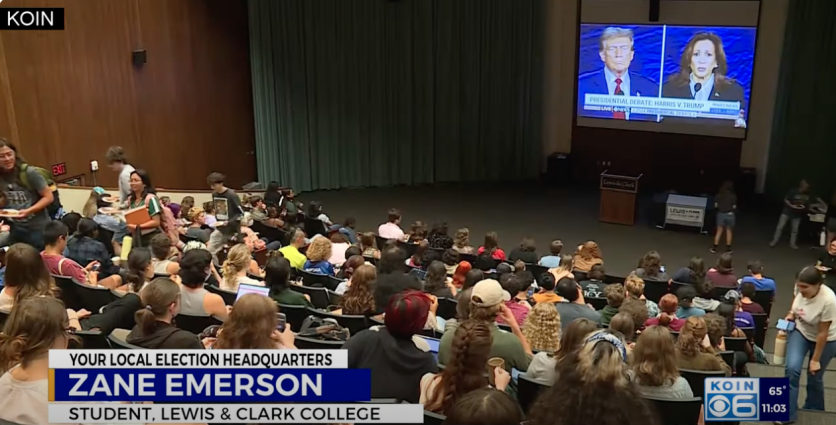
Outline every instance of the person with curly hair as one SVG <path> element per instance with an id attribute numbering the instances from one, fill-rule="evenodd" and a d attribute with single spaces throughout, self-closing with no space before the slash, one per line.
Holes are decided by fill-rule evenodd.
<path id="1" fill-rule="evenodd" d="M 307 260 L 303 267 L 304 271 L 311 273 L 321 274 L 335 276 L 335 271 L 333 265 L 328 262 L 332 254 L 332 243 L 327 237 L 315 237 L 311 242 L 306 252 Z"/>
<path id="2" fill-rule="evenodd" d="M 471 391 L 486 387 L 489 381 L 484 375 L 493 340 L 490 327 L 486 322 L 474 320 L 467 320 L 456 329 L 451 351 L 451 358 L 441 373 L 435 374 L 431 373 L 423 376 L 420 383 L 421 393 L 419 403 L 423 404 L 425 409 L 431 411 L 442 414 L 451 410 L 459 398 Z M 496 389 L 503 392 L 510 382 L 510 374 L 502 368 L 495 368 Z"/>
<path id="3" fill-rule="evenodd" d="M 724 371 L 726 376 L 731 376 L 731 369 L 725 362 L 719 354 L 715 352 L 707 335 L 707 328 L 704 318 L 697 316 L 693 316 L 688 318 L 680 333 L 680 335 L 676 342 L 676 349 L 678 362 L 676 366 L 680 369 L 686 369 L 704 371 Z"/>
<path id="4" fill-rule="evenodd" d="M 375 311 L 375 306 L 373 294 L 371 288 L 377 277 L 377 271 L 375 267 L 367 264 L 363 264 L 356 269 L 351 276 L 350 283 L 339 303 L 340 313 L 346 315 L 362 315 L 373 314 Z"/>
<path id="5" fill-rule="evenodd" d="M 600 322 L 603 327 L 609 326 L 610 321 L 618 312 L 625 299 L 625 291 L 623 285 L 619 284 L 611 284 L 606 287 L 604 291 L 607 300 L 607 304 L 600 312 Z"/>
<path id="6" fill-rule="evenodd" d="M 551 385 L 555 380 L 555 368 L 557 363 L 569 353 L 577 349 L 581 346 L 587 335 L 598 330 L 598 322 L 583 318 L 578 318 L 567 325 L 561 332 L 561 337 L 558 350 L 553 353 L 541 351 L 534 356 L 530 365 L 526 373 L 526 377 Z"/>
<path id="7" fill-rule="evenodd" d="M 580 349 L 569 353 L 557 363 L 556 370 L 560 385 L 553 385 L 541 394 L 528 413 L 529 425 L 573 425 L 585 423 L 601 425 L 658 425 L 657 414 L 649 403 L 643 399 L 637 388 L 627 379 L 626 350 L 624 342 L 619 333 L 608 330 L 599 330 L 587 336 Z"/>
<path id="8" fill-rule="evenodd" d="M 448 224 L 445 222 L 435 222 L 427 238 L 430 248 L 443 249 L 448 249 L 452 248 L 454 241 L 448 234 Z"/>
<path id="9" fill-rule="evenodd" d="M 560 334 L 561 324 L 560 316 L 552 304 L 536 304 L 530 311 L 526 317 L 523 328 L 523 333 L 528 341 L 532 349 L 537 351 L 556 352 L 560 346 L 560 342 L 559 338 Z"/>
<path id="10" fill-rule="evenodd" d="M 677 297 L 673 294 L 666 294 L 660 299 L 659 306 L 661 311 L 658 317 L 650 317 L 645 323 L 645 327 L 648 328 L 652 326 L 660 326 L 668 328 L 672 331 L 679 332 L 685 323 L 685 320 L 676 317 L 676 312 L 678 308 L 679 304 Z"/>
<path id="11" fill-rule="evenodd" d="M 630 366 L 629 375 L 633 382 L 637 384 L 641 395 L 657 398 L 671 399 L 690 398 L 694 395 L 687 380 L 680 376 L 677 364 L 675 344 L 669 330 L 661 326 L 655 326 L 648 329 L 640 335 L 635 345 L 629 362 Z"/>
<path id="12" fill-rule="evenodd" d="M 573 259 L 574 269 L 585 272 L 589 272 L 594 265 L 598 264 L 603 265 L 603 259 L 598 244 L 593 241 L 587 241 L 579 247 L 579 248 Z"/>
<path id="13" fill-rule="evenodd" d="M 639 263 L 640 267 L 633 272 L 639 277 L 645 279 L 657 281 L 669 281 L 669 276 L 665 273 L 660 254 L 656 250 L 651 250 L 646 253 Z"/>
<path id="14" fill-rule="evenodd" d="M 631 299 L 644 301 L 649 317 L 657 317 L 660 313 L 659 307 L 657 303 L 651 300 L 646 299 L 644 292 L 645 284 L 643 279 L 632 272 L 626 279 L 624 285 L 626 292 L 626 296 Z"/>
<path id="15" fill-rule="evenodd" d="M 647 309 L 643 301 L 627 298 L 623 303 L 619 309 L 619 313 L 625 313 L 629 314 L 633 321 L 635 331 L 640 332 L 644 329 L 644 325 L 648 318 L 648 314 Z M 632 336 L 628 336 L 628 339 L 633 340 Z"/>

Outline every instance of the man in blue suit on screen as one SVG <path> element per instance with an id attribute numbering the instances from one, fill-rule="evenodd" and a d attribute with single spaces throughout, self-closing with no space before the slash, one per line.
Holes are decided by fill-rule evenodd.
<path id="1" fill-rule="evenodd" d="M 641 115 L 618 111 L 611 112 L 583 110 L 584 94 L 602 94 L 632 96 L 659 97 L 659 85 L 639 74 L 628 71 L 635 54 L 633 30 L 615 27 L 608 27 L 602 33 L 599 40 L 599 56 L 604 65 L 601 71 L 585 76 L 579 80 L 578 93 L 578 116 L 633 120 L 656 120 L 656 115 Z"/>

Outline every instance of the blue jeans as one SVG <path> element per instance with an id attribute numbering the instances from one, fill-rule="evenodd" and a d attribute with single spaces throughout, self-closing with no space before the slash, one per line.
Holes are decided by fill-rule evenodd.
<path id="1" fill-rule="evenodd" d="M 790 399 L 789 412 L 791 421 L 797 420 L 799 386 L 804 360 L 808 353 L 812 356 L 817 342 L 806 339 L 799 330 L 794 330 L 788 336 L 786 354 L 786 367 L 785 372 L 790 384 Z M 836 341 L 831 341 L 826 344 L 820 360 L 821 368 L 815 375 L 808 375 L 807 388 L 807 397 L 802 409 L 819 410 L 824 411 L 825 407 L 824 396 L 823 377 L 829 362 L 836 354 Z"/>

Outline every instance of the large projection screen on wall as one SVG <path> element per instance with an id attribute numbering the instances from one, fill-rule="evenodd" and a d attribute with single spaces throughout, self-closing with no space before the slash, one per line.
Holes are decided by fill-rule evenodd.
<path id="1" fill-rule="evenodd" d="M 756 27 L 734 26 L 697 26 L 689 25 L 584 23 L 580 28 L 577 76 L 578 80 L 577 113 L 578 125 L 698 134 L 745 139 L 747 125 L 757 31 Z"/>

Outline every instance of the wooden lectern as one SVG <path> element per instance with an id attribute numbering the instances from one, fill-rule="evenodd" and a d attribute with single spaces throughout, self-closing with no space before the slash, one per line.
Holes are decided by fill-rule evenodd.
<path id="1" fill-rule="evenodd" d="M 601 201 L 600 202 L 599 221 L 607 223 L 629 225 L 633 226 L 635 222 L 636 200 L 639 180 L 643 174 L 636 177 L 609 174 L 607 169 L 600 176 Z"/>

